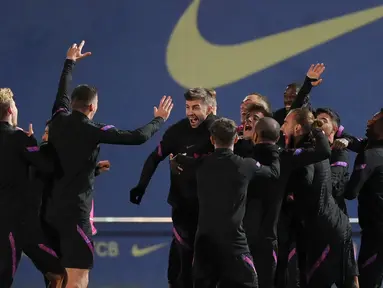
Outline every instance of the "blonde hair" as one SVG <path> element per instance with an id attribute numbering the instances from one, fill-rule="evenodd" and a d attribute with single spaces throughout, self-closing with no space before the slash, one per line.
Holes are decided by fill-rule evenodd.
<path id="1" fill-rule="evenodd" d="M 12 103 L 14 94 L 10 88 L 0 88 L 0 116 L 1 118 L 4 117 L 11 104 Z"/>

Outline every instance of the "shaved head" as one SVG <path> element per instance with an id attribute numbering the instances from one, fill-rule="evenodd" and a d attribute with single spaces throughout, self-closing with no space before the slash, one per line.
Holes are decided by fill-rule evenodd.
<path id="1" fill-rule="evenodd" d="M 258 142 L 263 141 L 273 142 L 275 143 L 279 140 L 280 134 L 280 126 L 278 122 L 272 118 L 270 117 L 264 117 L 259 120 L 255 127 L 255 132 L 257 136 L 258 140 Z"/>

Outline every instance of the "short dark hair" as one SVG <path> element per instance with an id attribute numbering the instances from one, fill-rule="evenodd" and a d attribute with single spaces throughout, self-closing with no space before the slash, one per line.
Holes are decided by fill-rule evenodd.
<path id="1" fill-rule="evenodd" d="M 294 109 L 289 112 L 289 114 L 294 114 L 296 123 L 302 126 L 303 131 L 308 132 L 311 130 L 312 125 L 314 122 L 315 118 L 312 112 L 308 108 L 304 107 L 305 108 L 300 108 Z"/>
<path id="2" fill-rule="evenodd" d="M 245 110 L 247 114 L 251 114 L 255 113 L 260 112 L 265 116 L 263 117 L 270 117 L 273 115 L 268 111 L 266 110 L 264 106 L 259 104 L 254 103 L 250 103 L 246 105 Z"/>
<path id="3" fill-rule="evenodd" d="M 225 118 L 219 118 L 213 122 L 210 128 L 210 132 L 212 137 L 215 141 L 218 146 L 227 147 L 229 147 L 234 144 L 235 137 L 237 136 L 237 126 L 235 122 L 233 120 Z"/>
<path id="4" fill-rule="evenodd" d="M 266 107 L 264 107 L 267 112 L 271 113 L 272 109 L 271 108 L 271 104 L 267 96 L 265 96 L 257 92 L 253 92 L 247 95 L 256 95 L 263 103 L 264 101 L 265 106 Z"/>
<path id="5" fill-rule="evenodd" d="M 320 114 L 324 113 L 330 116 L 331 120 L 339 127 L 340 127 L 341 123 L 339 114 L 332 109 L 330 108 L 317 108 L 315 112 L 315 117 L 316 117 Z"/>
<path id="6" fill-rule="evenodd" d="M 200 87 L 195 87 L 197 88 L 192 88 L 187 90 L 184 94 L 184 97 L 186 101 L 190 101 L 201 100 L 202 103 L 205 104 L 212 106 L 214 106 L 215 102 L 215 98 L 214 100 L 211 91 L 208 89 Z"/>
<path id="7" fill-rule="evenodd" d="M 94 100 L 98 93 L 96 88 L 88 85 L 78 85 L 73 91 L 71 96 L 72 108 L 77 109 L 82 109 L 91 104 Z"/>
<path id="8" fill-rule="evenodd" d="M 288 83 L 287 87 L 295 87 L 297 95 L 299 92 L 299 91 L 302 87 L 302 85 L 296 82 L 294 82 L 289 84 Z"/>
<path id="9" fill-rule="evenodd" d="M 263 140 L 268 141 L 277 142 L 280 136 L 280 126 L 278 122 L 274 119 L 270 117 L 265 117 L 260 119 L 257 123 L 255 127 L 255 130 L 258 136 Z"/>

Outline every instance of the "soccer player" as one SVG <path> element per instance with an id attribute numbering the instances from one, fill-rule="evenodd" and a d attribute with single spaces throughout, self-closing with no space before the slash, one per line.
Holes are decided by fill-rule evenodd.
<path id="1" fill-rule="evenodd" d="M 33 175 L 37 181 L 36 182 L 37 188 L 35 192 L 41 195 L 41 203 L 39 211 L 40 217 L 42 224 L 43 229 L 51 244 L 54 249 L 55 250 L 59 251 L 60 247 L 57 235 L 45 222 L 45 218 L 46 204 L 49 198 L 53 188 L 54 178 L 54 173 L 42 173 L 39 171 L 32 171 Z M 49 125 L 51 121 L 47 121 L 42 138 L 42 142 L 40 144 L 40 150 L 46 157 L 53 158 L 52 160 L 54 160 L 55 153 L 52 149 L 52 145 L 48 144 L 49 134 Z M 102 172 L 109 171 L 110 167 L 110 162 L 107 160 L 103 160 L 98 162 L 95 171 L 95 177 L 99 176 Z M 94 225 L 93 213 L 94 207 L 94 202 L 92 199 L 92 208 L 89 216 L 92 232 L 92 236 L 96 234 L 97 230 Z M 46 284 L 46 287 L 50 288 L 50 280 L 44 275 L 44 280 Z M 58 256 L 60 257 L 60 253 Z"/>
<path id="2" fill-rule="evenodd" d="M 211 127 L 211 141 L 215 148 L 214 154 L 203 157 L 200 161 L 180 156 L 179 162 L 184 168 L 189 166 L 188 162 L 198 162 L 197 177 L 197 187 L 199 208 L 198 225 L 195 247 L 194 269 L 195 273 L 194 288 L 211 287 L 216 287 L 217 283 L 221 287 L 229 288 L 242 287 L 257 287 L 257 276 L 242 225 L 245 210 L 248 184 L 255 177 L 263 177 L 277 180 L 279 176 L 279 167 L 278 146 L 271 147 L 274 156 L 269 168 L 250 158 L 242 158 L 233 153 L 234 145 L 238 138 L 234 121 L 222 118 L 215 121 Z"/>
<path id="3" fill-rule="evenodd" d="M 135 204 L 139 204 L 159 163 L 171 154 L 175 155 L 181 153 L 185 153 L 189 156 L 198 158 L 214 151 L 214 148 L 210 141 L 210 134 L 209 129 L 213 121 L 218 118 L 212 113 L 214 104 L 214 100 L 208 90 L 204 88 L 193 88 L 186 91 L 184 95 L 186 103 L 186 117 L 167 129 L 160 143 L 157 147 L 149 156 L 145 162 L 138 185 L 131 190 L 131 202 Z M 185 287 L 192 287 L 192 264 L 195 234 L 197 229 L 198 211 L 198 207 L 195 172 L 190 170 L 183 173 L 171 173 L 170 186 L 168 201 L 172 208 L 173 232 L 173 241 L 169 257 L 168 280 L 169 284 L 172 288 Z"/>
<path id="4" fill-rule="evenodd" d="M 300 248 L 306 256 L 303 260 L 298 254 L 299 269 L 302 275 L 300 284 L 309 287 L 329 287 L 335 283 L 342 286 L 350 287 L 355 280 L 354 271 L 347 271 L 351 267 L 356 266 L 347 262 L 355 260 L 348 250 L 352 249 L 351 228 L 348 218 L 340 209 L 332 196 L 331 170 L 329 160 L 326 160 L 308 166 L 294 172 L 294 182 L 290 182 L 289 191 L 294 191 L 295 205 L 294 209 L 296 222 L 300 223 L 301 227 L 298 236 L 298 253 Z M 295 109 L 290 112 L 286 118 L 282 130 L 289 143 L 295 147 L 300 147 L 308 139 L 313 122 L 322 127 L 323 123 L 319 121 L 315 122 L 313 114 L 307 109 Z M 327 150 L 331 152 L 328 140 L 326 141 Z M 294 153 L 300 153 L 299 148 Z"/>
<path id="5" fill-rule="evenodd" d="M 62 287 L 65 277 L 65 272 L 55 252 L 51 248 L 42 231 L 38 215 L 39 203 L 42 194 L 33 194 L 33 183 L 30 178 L 29 168 L 32 166 L 43 172 L 49 173 L 53 172 L 53 163 L 40 152 L 32 131 L 26 133 L 16 127 L 18 112 L 12 92 L 9 88 L 0 88 L 0 159 L 4 165 L 0 165 L 0 216 L 2 220 L 0 238 L 0 281 L 1 287 L 11 287 L 21 256 L 23 251 L 32 261 L 38 270 L 44 274 L 51 283 L 51 287 Z"/>
<path id="6" fill-rule="evenodd" d="M 246 211 L 243 222 L 247 237 L 250 251 L 254 261 L 258 276 L 259 287 L 273 287 L 277 253 L 277 239 L 275 229 L 284 193 L 280 193 L 276 185 L 277 181 L 273 179 L 261 178 L 256 178 L 251 181 L 248 188 Z M 249 118 L 252 122 L 245 125 L 251 125 L 252 129 L 252 141 L 254 145 L 252 157 L 263 165 L 270 166 L 273 160 L 274 148 L 281 152 L 281 148 L 275 145 L 278 141 L 280 133 L 280 126 L 273 118 L 267 117 L 263 117 L 264 114 L 253 106 L 248 108 Z"/>
<path id="7" fill-rule="evenodd" d="M 250 182 L 248 190 L 248 196 L 247 207 L 244 222 L 245 231 L 248 238 L 249 247 L 253 257 L 258 274 L 259 287 L 272 287 L 277 263 L 278 250 L 277 235 L 277 226 L 283 199 L 285 195 L 285 191 L 288 180 L 295 169 L 324 160 L 328 157 L 327 145 L 325 136 L 321 133 L 316 133 L 317 144 L 315 148 L 307 149 L 298 154 L 293 151 L 279 149 L 281 153 L 280 156 L 281 174 L 278 181 L 271 181 L 267 179 L 260 179 Z M 273 119 L 266 117 L 260 106 L 254 105 L 248 106 L 248 120 L 245 125 L 251 129 L 245 129 L 244 137 L 251 137 L 254 145 L 252 157 L 264 165 L 270 165 L 272 157 L 269 150 L 269 146 L 278 141 L 279 135 L 279 124 Z M 276 133 L 268 132 L 269 131 L 277 131 Z M 278 127 L 273 129 L 270 127 Z"/>
<path id="8" fill-rule="evenodd" d="M 142 145 L 159 129 L 169 116 L 173 106 L 171 98 L 163 96 L 159 106 L 154 108 L 154 119 L 146 125 L 133 131 L 120 130 L 111 125 L 105 125 L 97 123 L 92 120 L 97 111 L 98 103 L 98 93 L 96 89 L 87 85 L 80 85 L 74 89 L 70 99 L 68 95 L 69 88 L 72 77 L 72 70 L 76 61 L 90 55 L 91 52 L 81 53 L 85 42 L 83 40 L 80 45 L 74 44 L 69 48 L 60 80 L 59 87 L 52 111 L 52 119 L 49 129 L 49 141 L 57 155 L 60 168 L 56 170 L 55 180 L 52 192 L 47 202 L 46 209 L 46 220 L 49 226 L 59 235 L 61 260 L 62 264 L 66 269 L 68 276 L 68 287 L 88 287 L 89 270 L 93 267 L 93 252 L 92 231 L 89 218 L 93 196 L 93 187 L 98 154 L 100 149 L 99 144 Z"/>
<path id="9" fill-rule="evenodd" d="M 367 138 L 362 141 L 366 143 L 365 148 L 356 157 L 353 171 L 346 189 L 345 198 L 351 200 L 358 197 L 358 210 L 359 224 L 362 230 L 361 235 L 361 245 L 358 259 L 360 288 L 381 287 L 383 276 L 383 179 L 383 108 L 377 113 L 368 121 L 366 133 Z"/>
<path id="10" fill-rule="evenodd" d="M 344 192 L 345 186 L 348 181 L 349 176 L 348 169 L 349 163 L 348 151 L 345 149 L 333 149 L 331 153 L 330 161 L 331 169 L 331 176 L 333 191 L 332 189 L 332 194 L 336 202 L 343 212 L 347 215 L 347 208 L 346 204 L 344 200 Z M 329 141 L 330 145 L 332 145 L 339 130 L 339 127 L 341 127 L 339 115 L 336 112 L 329 108 L 317 108 L 316 111 L 316 117 L 324 123 L 322 128 Z"/>

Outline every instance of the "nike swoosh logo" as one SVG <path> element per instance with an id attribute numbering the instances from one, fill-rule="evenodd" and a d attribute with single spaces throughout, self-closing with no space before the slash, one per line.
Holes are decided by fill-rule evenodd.
<path id="1" fill-rule="evenodd" d="M 189 149 L 193 147 L 194 146 L 196 145 L 189 145 L 191 146 L 186 146 L 186 149 Z"/>
<path id="2" fill-rule="evenodd" d="M 194 0 L 181 17 L 174 29 L 169 41 L 167 49 L 167 67 L 170 74 L 177 83 L 186 88 L 199 86 L 216 88 L 220 86 L 230 84 L 275 65 L 283 61 L 366 25 L 383 17 L 383 5 L 334 18 L 264 37 L 235 45 L 215 45 L 210 43 L 203 38 L 198 29 L 198 11 L 201 0 Z"/>
<path id="3" fill-rule="evenodd" d="M 135 244 L 133 245 L 131 250 L 132 256 L 137 257 L 142 257 L 146 255 L 156 251 L 168 245 L 168 243 L 160 243 L 162 244 L 158 244 L 150 246 L 143 248 L 139 248 L 137 244 Z"/>

